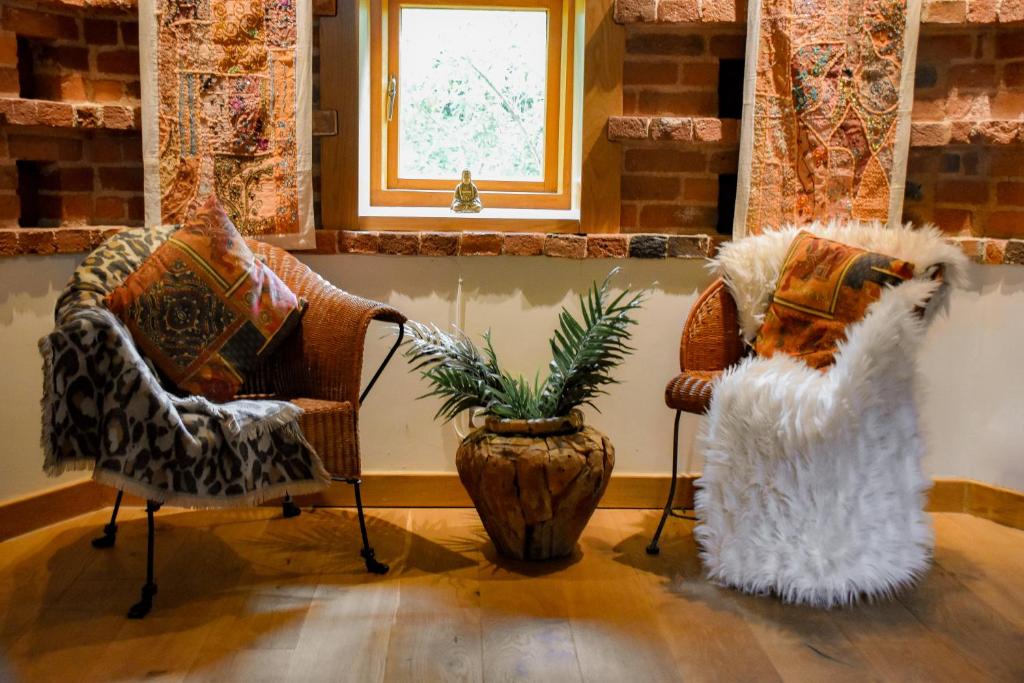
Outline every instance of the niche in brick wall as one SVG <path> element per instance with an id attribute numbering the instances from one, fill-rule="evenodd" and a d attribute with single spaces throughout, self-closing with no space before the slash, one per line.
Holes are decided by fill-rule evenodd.
<path id="1" fill-rule="evenodd" d="M 718 75 L 718 117 L 722 119 L 742 119 L 744 59 L 720 59 Z"/>

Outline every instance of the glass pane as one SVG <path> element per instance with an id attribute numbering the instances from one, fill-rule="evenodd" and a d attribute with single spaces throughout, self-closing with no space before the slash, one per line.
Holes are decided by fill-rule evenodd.
<path id="1" fill-rule="evenodd" d="M 401 17 L 399 98 L 398 103 L 400 122 L 398 158 L 399 177 L 449 179 L 456 183 L 462 170 L 467 167 L 476 179 L 509 180 L 543 180 L 547 43 L 547 14 L 541 10 L 500 10 L 403 8 Z"/>

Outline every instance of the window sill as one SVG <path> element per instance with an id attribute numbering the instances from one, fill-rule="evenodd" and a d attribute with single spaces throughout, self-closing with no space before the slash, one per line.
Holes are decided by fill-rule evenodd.
<path id="1" fill-rule="evenodd" d="M 453 213 L 449 208 L 433 207 L 372 207 L 362 209 L 357 226 L 362 230 L 424 231 L 482 231 L 515 232 L 574 233 L 580 232 L 579 212 L 562 210 L 495 209 L 484 208 L 480 213 L 464 214 Z"/>

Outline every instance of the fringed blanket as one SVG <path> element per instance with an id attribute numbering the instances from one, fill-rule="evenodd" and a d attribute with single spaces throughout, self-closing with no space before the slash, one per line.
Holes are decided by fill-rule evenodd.
<path id="1" fill-rule="evenodd" d="M 126 327 L 101 304 L 104 296 L 119 284 L 175 229 L 170 227 L 126 231 L 109 240 L 82 263 L 57 303 L 57 328 L 39 343 L 44 362 L 42 444 L 45 456 L 44 470 L 53 477 L 71 469 L 93 469 L 94 479 L 147 499 L 190 507 L 217 507 L 260 503 L 264 499 L 316 491 L 329 484 L 329 475 L 297 425 L 302 410 L 289 402 L 241 400 L 216 405 L 198 396 L 179 397 L 163 389 L 156 373 L 137 350 Z"/>
<path id="2" fill-rule="evenodd" d="M 883 293 L 862 321 L 850 326 L 833 365 L 824 373 L 786 355 L 746 359 L 716 382 L 712 403 L 699 436 L 705 464 L 696 498 L 702 558 L 713 580 L 748 592 L 777 594 L 785 600 L 827 607 L 849 603 L 863 596 L 886 596 L 917 578 L 929 565 L 933 542 L 930 522 L 923 510 L 929 483 L 920 466 L 926 448 L 917 422 L 915 357 L 931 315 L 943 304 L 939 284 L 926 278 L 933 266 L 943 264 L 947 283 L 964 284 L 966 258 L 932 230 L 884 229 L 877 225 L 810 226 L 814 234 L 914 262 L 918 277 Z M 716 265 L 738 304 L 744 336 L 749 340 L 757 333 L 795 229 L 750 238 L 723 246 Z M 914 309 L 929 302 L 923 319 Z"/>

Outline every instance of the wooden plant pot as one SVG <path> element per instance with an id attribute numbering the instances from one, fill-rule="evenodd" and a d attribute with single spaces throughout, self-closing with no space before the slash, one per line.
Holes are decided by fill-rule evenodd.
<path id="1" fill-rule="evenodd" d="M 472 499 L 487 532 L 500 554 L 514 559 L 543 560 L 563 557 L 572 553 L 578 539 L 605 491 L 614 465 L 614 449 L 608 438 L 593 428 L 583 426 L 582 414 L 574 410 L 568 417 L 548 420 L 513 421 L 490 418 L 485 426 L 469 434 L 458 448 L 456 463 L 461 481 Z"/>

